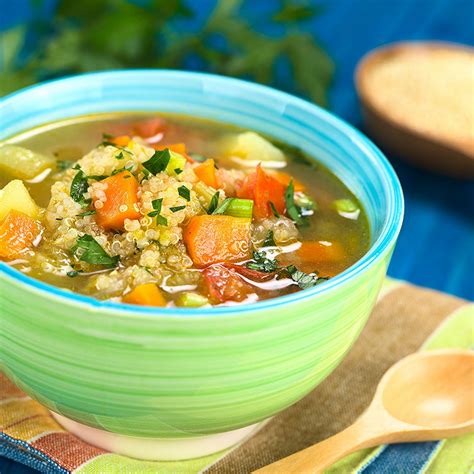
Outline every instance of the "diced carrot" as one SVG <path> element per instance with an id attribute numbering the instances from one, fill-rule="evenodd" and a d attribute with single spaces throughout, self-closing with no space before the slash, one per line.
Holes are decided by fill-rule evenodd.
<path id="1" fill-rule="evenodd" d="M 239 302 L 243 300 L 253 291 L 251 286 L 242 280 L 242 278 L 233 270 L 220 265 L 214 265 L 205 269 L 203 273 L 203 279 L 209 296 L 212 302 L 217 303 L 222 303 L 228 301 L 235 301 Z"/>
<path id="2" fill-rule="evenodd" d="M 19 211 L 11 209 L 0 224 L 0 259 L 11 259 L 18 256 L 32 246 L 33 242 L 38 236 L 41 231 L 39 223 L 34 219 Z"/>
<path id="3" fill-rule="evenodd" d="M 259 219 L 272 216 L 273 212 L 269 204 L 272 203 L 279 214 L 284 214 L 285 210 L 285 195 L 286 186 L 278 180 L 265 172 L 259 163 L 255 172 L 247 176 L 244 181 L 241 188 L 237 192 L 238 197 L 250 199 L 254 199 L 254 216 Z"/>
<path id="4" fill-rule="evenodd" d="M 147 283 L 145 284 L 141 284 L 136 287 L 130 292 L 123 296 L 122 301 L 125 303 L 138 305 L 149 306 L 164 307 L 167 303 L 162 293 L 155 283 Z"/>
<path id="5" fill-rule="evenodd" d="M 313 241 L 306 241 L 295 251 L 299 258 L 306 261 L 319 262 L 323 261 L 330 262 L 336 262 L 341 260 L 344 258 L 345 254 L 343 247 L 339 242 Z"/>
<path id="6" fill-rule="evenodd" d="M 203 267 L 216 263 L 233 262 L 237 262 L 250 258 L 250 233 L 251 219 L 220 215 L 201 215 L 193 217 L 184 232 L 184 241 L 187 247 L 188 253 L 196 266 Z"/>
<path id="7" fill-rule="evenodd" d="M 194 171 L 198 178 L 207 185 L 217 189 L 218 187 L 215 170 L 215 163 L 213 159 L 207 159 L 207 160 L 195 167 Z"/>
<path id="8" fill-rule="evenodd" d="M 344 269 L 344 261 L 346 254 L 342 245 L 338 242 L 312 241 L 302 242 L 302 245 L 295 252 L 279 254 L 278 260 L 284 265 L 292 264 L 302 271 L 309 272 L 317 271 L 320 276 L 332 277 Z"/>
<path id="9" fill-rule="evenodd" d="M 135 177 L 129 171 L 125 170 L 100 182 L 107 185 L 105 191 L 106 199 L 101 208 L 98 199 L 93 202 L 96 210 L 96 219 L 97 223 L 106 229 L 122 229 L 126 218 L 131 219 L 136 219 L 140 218 L 142 214 L 138 211 L 138 199 L 137 195 L 138 189 L 138 183 Z"/>
<path id="10" fill-rule="evenodd" d="M 124 147 L 128 146 L 131 140 L 131 138 L 127 135 L 123 135 L 121 136 L 117 136 L 110 139 L 109 141 L 114 144 L 121 147 Z"/>
<path id="11" fill-rule="evenodd" d="M 281 171 L 272 171 L 271 174 L 273 176 L 281 183 L 286 187 L 289 185 L 290 181 L 293 181 L 294 189 L 295 192 L 304 192 L 306 188 L 304 184 L 294 178 L 289 174 L 285 172 Z"/>
<path id="12" fill-rule="evenodd" d="M 164 144 L 166 145 L 161 144 L 151 145 L 154 149 L 159 150 L 163 150 L 167 148 L 170 150 L 180 154 L 184 156 L 188 162 L 192 163 L 196 162 L 187 154 L 187 149 L 185 143 L 175 143 L 171 144 Z"/>

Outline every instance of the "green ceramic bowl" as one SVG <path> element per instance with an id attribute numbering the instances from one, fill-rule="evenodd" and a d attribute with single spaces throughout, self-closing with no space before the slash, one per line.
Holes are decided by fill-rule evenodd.
<path id="1" fill-rule="evenodd" d="M 402 221 L 404 203 L 398 178 L 380 151 L 364 136 L 326 111 L 297 98 L 263 86 L 212 75 L 171 71 L 119 71 L 78 76 L 31 87 L 0 101 L 0 140 L 44 122 L 89 113 L 134 110 L 172 111 L 225 121 L 259 131 L 300 147 L 332 169 L 360 199 L 367 211 L 372 233 L 372 247 L 358 263 L 325 284 L 298 293 L 250 305 L 190 310 L 135 307 L 93 300 L 34 280 L 2 263 L 0 267 L 1 359 L 2 369 L 23 390 L 58 415 L 64 425 L 95 443 L 140 457 L 189 457 L 219 449 L 248 434 L 256 423 L 264 421 L 302 398 L 333 371 L 361 332 L 379 293 Z M 113 440 L 133 440 L 129 437 L 176 441 L 182 453 L 151 455 L 119 447 Z M 212 447 L 186 450 L 182 443 L 210 439 Z"/>

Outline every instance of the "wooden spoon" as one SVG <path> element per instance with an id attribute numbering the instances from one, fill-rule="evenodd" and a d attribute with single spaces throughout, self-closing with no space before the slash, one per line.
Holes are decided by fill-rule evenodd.
<path id="1" fill-rule="evenodd" d="M 256 471 L 258 473 L 277 473 L 294 474 L 318 473 L 354 451 L 388 443 L 428 441 L 457 436 L 474 430 L 474 351 L 460 350 L 439 350 L 416 353 L 401 360 L 387 371 L 379 384 L 372 402 L 368 408 L 355 423 L 339 433 L 319 443 Z"/>
<path id="2" fill-rule="evenodd" d="M 373 97 L 386 92 L 382 89 L 374 90 L 369 79 L 376 69 L 391 61 L 403 61 L 408 55 L 412 57 L 429 58 L 431 54 L 441 53 L 446 54 L 462 52 L 471 56 L 474 65 L 474 48 L 457 43 L 431 42 L 402 42 L 393 44 L 376 49 L 365 56 L 358 64 L 355 76 L 356 89 L 359 96 L 366 125 L 369 133 L 378 144 L 389 153 L 411 162 L 419 167 L 458 178 L 470 179 L 474 178 L 474 130 L 463 139 L 455 138 L 449 138 L 440 133 L 438 128 L 429 132 L 423 132 L 409 124 L 408 116 L 412 115 L 409 110 L 405 111 L 403 119 L 394 119 L 387 107 L 382 108 Z M 445 87 L 446 93 L 451 95 L 462 94 L 460 90 L 451 90 L 449 79 L 456 71 L 446 67 Z M 421 90 L 419 102 L 429 101 L 430 94 L 429 90 Z M 398 82 L 406 87 L 411 87 L 409 78 L 400 77 Z M 432 114 L 442 119 L 447 113 L 441 109 Z M 466 104 L 473 98 L 465 97 Z M 474 87 L 474 76 L 472 76 L 472 87 Z M 424 73 L 429 77 L 430 71 Z M 474 111 L 471 120 L 474 121 Z"/>

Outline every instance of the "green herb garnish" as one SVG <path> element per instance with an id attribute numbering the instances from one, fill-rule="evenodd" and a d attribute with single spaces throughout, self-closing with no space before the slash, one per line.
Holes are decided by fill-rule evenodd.
<path id="1" fill-rule="evenodd" d="M 160 213 L 162 208 L 162 204 L 163 198 L 159 198 L 152 201 L 152 204 L 154 211 L 151 212 L 147 214 L 148 216 L 153 217 L 158 216 Z"/>
<path id="2" fill-rule="evenodd" d="M 175 168 L 174 171 L 176 174 L 177 175 L 181 174 L 183 171 L 183 170 L 179 168 Z"/>
<path id="3" fill-rule="evenodd" d="M 308 220 L 304 217 L 301 209 L 296 205 L 294 197 L 294 189 L 293 180 L 291 180 L 285 192 L 286 211 L 289 217 L 299 226 L 308 226 Z"/>
<path id="4" fill-rule="evenodd" d="M 225 214 L 226 211 L 230 205 L 233 200 L 233 198 L 227 198 L 211 213 L 214 215 Z"/>
<path id="5" fill-rule="evenodd" d="M 89 210 L 77 215 L 77 217 L 83 217 L 92 215 L 96 214 L 96 210 Z"/>
<path id="6" fill-rule="evenodd" d="M 163 150 L 157 150 L 151 158 L 143 163 L 143 167 L 147 169 L 151 174 L 156 175 L 165 170 L 171 158 L 170 151 L 167 147 Z"/>
<path id="7" fill-rule="evenodd" d="M 327 280 L 327 278 L 318 278 L 317 274 L 315 273 L 308 274 L 304 272 L 297 269 L 294 265 L 290 265 L 285 268 L 289 275 L 292 280 L 296 282 L 301 289 L 305 289 L 313 287 Z"/>
<path id="8" fill-rule="evenodd" d="M 273 202 L 269 201 L 271 202 L 268 203 L 274 216 L 279 219 L 280 215 L 276 209 L 276 208 Z"/>
<path id="9" fill-rule="evenodd" d="M 212 196 L 209 207 L 207 211 L 208 214 L 213 214 L 216 209 L 217 209 L 219 201 L 220 195 L 220 194 L 221 193 L 217 192 Z"/>
<path id="10" fill-rule="evenodd" d="M 271 230 L 269 230 L 267 235 L 263 243 L 263 246 L 266 247 L 272 247 L 276 246 L 276 244 L 274 238 L 274 232 Z"/>
<path id="11" fill-rule="evenodd" d="M 277 260 L 267 258 L 265 252 L 261 251 L 253 251 L 253 260 L 246 263 L 246 267 L 250 269 L 266 273 L 271 273 L 276 271 L 280 268 Z"/>
<path id="12" fill-rule="evenodd" d="M 158 215 L 156 219 L 158 225 L 166 226 L 168 225 L 168 221 L 167 220 L 164 216 Z"/>
<path id="13" fill-rule="evenodd" d="M 56 163 L 57 169 L 61 171 L 64 171 L 68 169 L 72 166 L 74 162 L 73 161 L 63 160 L 58 160 Z"/>
<path id="14" fill-rule="evenodd" d="M 183 185 L 179 187 L 178 190 L 179 195 L 188 201 L 190 201 L 190 190 L 185 186 Z"/>
<path id="15" fill-rule="evenodd" d="M 80 274 L 80 272 L 75 270 L 74 270 L 67 272 L 66 275 L 71 278 L 76 277 Z"/>
<path id="16" fill-rule="evenodd" d="M 116 155 L 115 154 L 115 158 L 119 160 L 124 159 L 124 156 L 123 151 L 120 151 L 120 153 Z"/>
<path id="17" fill-rule="evenodd" d="M 111 268 L 117 266 L 119 260 L 119 256 L 110 256 L 92 236 L 88 234 L 85 234 L 77 239 L 76 244 L 71 249 L 72 253 L 80 260 L 90 264 L 99 265 L 103 265 Z"/>
<path id="18" fill-rule="evenodd" d="M 180 206 L 172 207 L 168 208 L 174 213 L 177 212 L 186 208 L 186 206 L 184 205 Z"/>
<path id="19" fill-rule="evenodd" d="M 73 200 L 79 203 L 83 208 L 90 204 L 91 200 L 89 199 L 85 200 L 83 195 L 87 192 L 89 186 L 87 177 L 84 173 L 80 168 L 75 168 L 79 170 L 74 177 L 71 183 L 70 191 L 70 195 Z"/>

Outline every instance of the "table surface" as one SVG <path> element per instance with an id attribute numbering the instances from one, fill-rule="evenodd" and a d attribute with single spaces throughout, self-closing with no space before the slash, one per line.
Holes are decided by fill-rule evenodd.
<path id="1" fill-rule="evenodd" d="M 468 0 L 338 0 L 322 0 L 316 4 L 325 6 L 323 14 L 307 23 L 305 27 L 316 34 L 329 52 L 337 66 L 336 77 L 330 94 L 330 110 L 359 128 L 363 129 L 359 108 L 353 84 L 353 71 L 359 59 L 368 51 L 383 44 L 401 40 L 445 40 L 474 45 L 474 0 Z M 472 275 L 474 264 L 474 183 L 434 175 L 414 168 L 391 156 L 391 161 L 401 181 L 406 201 L 406 213 L 403 228 L 389 270 L 390 276 L 474 300 L 474 282 Z M 0 20 L 0 29 L 13 24 L 28 16 L 28 0 L 16 0 L 5 5 L 6 9 Z M 0 472 L 20 474 L 33 473 L 30 469 L 0 457 Z M 248 2 L 243 13 L 251 19 L 259 16 L 259 9 L 269 9 L 269 2 Z M 213 6 L 213 0 L 201 0 L 199 4 L 201 18 Z"/>

